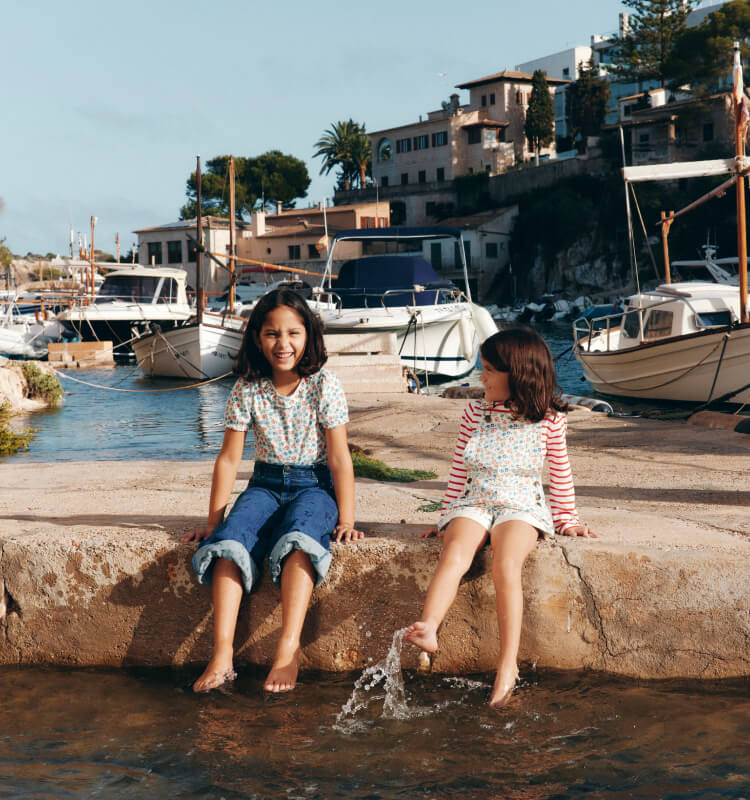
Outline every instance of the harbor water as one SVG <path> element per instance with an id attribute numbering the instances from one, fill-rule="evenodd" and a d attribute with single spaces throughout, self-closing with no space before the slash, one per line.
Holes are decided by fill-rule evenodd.
<path id="1" fill-rule="evenodd" d="M 288 800 L 394 800 L 433 799 L 510 800 L 593 798 L 709 800 L 750 798 L 750 701 L 746 683 L 643 683 L 587 674 L 528 673 L 508 707 L 494 712 L 487 705 L 492 677 L 405 676 L 406 714 L 385 716 L 383 694 L 345 726 L 337 722 L 357 676 L 305 675 L 293 694 L 264 696 L 260 672 L 242 670 L 232 687 L 203 696 L 193 696 L 188 683 L 198 675 L 165 671 L 110 671 L 1 668 L 3 700 L 0 706 L 0 798 L 54 799 L 103 797 L 109 800 L 277 798 Z"/>
<path id="2" fill-rule="evenodd" d="M 223 407 L 233 383 L 232 377 L 181 391 L 172 391 L 181 385 L 191 385 L 195 382 L 147 377 L 133 363 L 102 369 L 61 371 L 61 382 L 66 393 L 62 408 L 32 414 L 26 423 L 38 429 L 29 450 L 12 457 L 18 461 L 164 460 L 198 460 L 215 458 L 223 436 Z M 582 377 L 582 369 L 570 350 L 572 344 L 569 325 L 540 328 L 555 357 L 559 383 L 564 392 L 574 395 L 592 395 L 591 387 Z M 479 384 L 479 369 L 456 383 Z M 430 392 L 441 392 L 447 384 L 431 384 Z M 627 411 L 628 405 L 619 403 L 616 407 Z"/>

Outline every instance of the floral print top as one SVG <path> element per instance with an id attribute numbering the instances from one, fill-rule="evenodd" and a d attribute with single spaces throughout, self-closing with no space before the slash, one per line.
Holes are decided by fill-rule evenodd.
<path id="1" fill-rule="evenodd" d="M 279 395 L 268 377 L 255 380 L 237 379 L 226 405 L 224 420 L 226 428 L 239 431 L 253 430 L 255 441 L 255 460 L 273 464 L 308 465 L 327 462 L 325 430 L 345 424 L 349 421 L 346 398 L 340 380 L 332 371 L 323 368 L 310 376 L 303 378 L 294 393 L 288 396 Z"/>

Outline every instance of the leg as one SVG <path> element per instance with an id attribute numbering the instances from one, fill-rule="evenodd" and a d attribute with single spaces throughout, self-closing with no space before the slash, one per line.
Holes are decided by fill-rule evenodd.
<path id="1" fill-rule="evenodd" d="M 264 690 L 271 692 L 289 691 L 295 687 L 299 664 L 300 639 L 315 580 L 315 574 L 308 555 L 299 550 L 294 550 L 284 561 L 281 573 L 282 628 L 272 667 L 264 684 Z"/>
<path id="2" fill-rule="evenodd" d="M 523 598 L 521 576 L 523 564 L 535 545 L 538 537 L 537 529 L 523 521 L 510 521 L 497 525 L 491 532 L 493 555 L 492 574 L 496 592 L 497 613 L 500 642 L 500 651 L 497 674 L 489 704 L 495 708 L 504 705 L 510 697 L 518 675 L 517 660 L 521 632 L 523 609 Z"/>
<path id="3" fill-rule="evenodd" d="M 214 612 L 214 632 L 212 657 L 203 673 L 193 685 L 194 692 L 204 692 L 220 686 L 233 674 L 233 642 L 238 614 L 243 592 L 243 586 L 240 570 L 234 562 L 220 557 L 213 568 L 212 589 Z"/>
<path id="4" fill-rule="evenodd" d="M 421 618 L 406 630 L 405 639 L 427 652 L 435 652 L 437 648 L 437 630 L 456 596 L 460 580 L 469 568 L 476 554 L 486 540 L 487 530 L 479 523 L 469 518 L 459 517 L 452 520 L 448 525 L 444 538 L 443 548 L 436 571 L 429 585 Z"/>

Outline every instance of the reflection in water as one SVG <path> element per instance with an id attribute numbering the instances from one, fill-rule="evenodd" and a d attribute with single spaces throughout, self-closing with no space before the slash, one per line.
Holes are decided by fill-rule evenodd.
<path id="1" fill-rule="evenodd" d="M 725 683 L 641 683 L 588 674 L 530 673 L 511 705 L 497 713 L 486 706 L 492 680 L 405 675 L 407 705 L 419 713 L 391 720 L 372 704 L 360 731 L 342 733 L 335 723 L 357 676 L 328 678 L 306 673 L 294 693 L 272 697 L 262 693 L 263 671 L 243 671 L 231 688 L 195 697 L 188 686 L 195 675 L 161 671 L 109 672 L 5 668 L 0 669 L 3 697 L 0 714 L 0 797 L 215 798 L 255 797 L 264 798 L 514 798 L 737 798 L 750 796 L 750 699 L 747 680 Z"/>

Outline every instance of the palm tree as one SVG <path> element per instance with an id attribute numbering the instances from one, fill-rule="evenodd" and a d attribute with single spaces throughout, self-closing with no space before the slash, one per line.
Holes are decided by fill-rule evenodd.
<path id="1" fill-rule="evenodd" d="M 320 174 L 327 174 L 336 167 L 340 167 L 339 182 L 346 190 L 350 189 L 353 182 L 358 181 L 360 186 L 364 188 L 366 172 L 371 159 L 369 138 L 366 133 L 364 124 L 360 124 L 350 120 L 335 122 L 314 145 L 317 149 L 313 156 L 324 158 Z"/>

